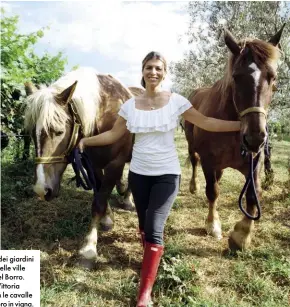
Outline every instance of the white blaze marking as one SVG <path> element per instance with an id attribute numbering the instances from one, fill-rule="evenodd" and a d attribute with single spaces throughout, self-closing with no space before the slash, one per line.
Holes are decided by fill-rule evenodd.
<path id="1" fill-rule="evenodd" d="M 251 63 L 249 66 L 250 68 L 254 70 L 255 71 L 251 73 L 251 75 L 253 78 L 256 86 L 260 85 L 259 84 L 260 77 L 261 73 L 261 71 L 257 66 L 255 63 Z"/>
<path id="2" fill-rule="evenodd" d="M 37 180 L 36 184 L 34 186 L 34 190 L 40 197 L 44 197 L 44 196 L 46 193 L 44 188 L 45 186 L 45 177 L 44 168 L 42 164 L 38 164 L 36 168 L 36 172 Z M 42 128 L 40 124 L 38 123 L 37 122 L 36 129 L 36 134 L 37 152 L 37 156 L 40 156 L 41 149 L 41 145 L 40 140 Z"/>
<path id="3" fill-rule="evenodd" d="M 36 171 L 37 177 L 37 184 L 44 185 L 45 183 L 45 176 L 44 169 L 42 164 L 38 164 L 37 167 Z"/>

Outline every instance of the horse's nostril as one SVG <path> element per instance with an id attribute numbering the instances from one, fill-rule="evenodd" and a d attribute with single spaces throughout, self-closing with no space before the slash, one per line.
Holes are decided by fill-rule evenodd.
<path id="1" fill-rule="evenodd" d="M 264 140 L 267 136 L 267 133 L 263 131 L 261 132 L 260 133 L 260 138 Z"/>
<path id="2" fill-rule="evenodd" d="M 249 150 L 254 152 L 258 152 L 261 147 L 262 146 L 263 146 L 266 140 L 266 134 L 263 132 L 259 132 L 261 133 L 249 134 L 244 134 L 243 137 L 243 143 L 245 147 Z"/>
<path id="3" fill-rule="evenodd" d="M 248 137 L 245 133 L 243 136 L 243 142 L 246 147 L 250 146 L 249 145 L 249 140 L 248 142 L 249 135 Z"/>
<path id="4" fill-rule="evenodd" d="M 46 187 L 45 190 L 45 199 L 47 200 L 51 199 L 52 193 L 52 189 L 50 187 Z"/>

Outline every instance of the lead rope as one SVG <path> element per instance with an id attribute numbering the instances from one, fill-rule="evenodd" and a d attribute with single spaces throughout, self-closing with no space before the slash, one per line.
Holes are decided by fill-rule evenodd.
<path id="1" fill-rule="evenodd" d="M 261 208 L 260 203 L 258 199 L 254 181 L 254 173 L 256 170 L 259 160 L 261 153 L 260 151 L 254 159 L 252 153 L 249 154 L 249 173 L 247 177 L 246 182 L 242 190 L 238 201 L 240 210 L 243 212 L 246 217 L 252 220 L 256 220 L 260 219 L 261 215 Z M 246 191 L 250 185 L 253 189 L 255 201 L 256 201 L 257 211 L 257 216 L 253 216 L 248 213 L 243 207 L 242 203 L 242 199 Z"/>
<path id="2" fill-rule="evenodd" d="M 76 186 L 80 188 L 80 186 L 86 190 L 93 190 L 94 194 L 95 205 L 97 206 L 98 203 L 97 198 L 97 192 L 96 182 L 91 162 L 86 152 L 81 153 L 78 148 L 74 148 L 68 158 L 69 163 L 71 163 L 76 176 L 70 180 L 70 182 L 74 180 L 76 180 Z"/>

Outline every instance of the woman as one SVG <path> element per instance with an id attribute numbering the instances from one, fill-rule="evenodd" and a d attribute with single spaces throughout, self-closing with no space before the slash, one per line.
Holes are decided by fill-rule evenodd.
<path id="1" fill-rule="evenodd" d="M 128 100 L 121 107 L 117 121 L 111 130 L 96 136 L 81 139 L 79 146 L 81 151 L 88 146 L 102 146 L 112 144 L 124 135 L 127 129 L 132 133 L 135 133 L 135 140 L 129 174 L 129 181 L 138 215 L 139 227 L 144 248 L 140 286 L 137 303 L 137 307 L 146 306 L 150 303 L 152 290 L 163 251 L 163 234 L 165 223 L 178 192 L 179 187 L 181 170 L 174 142 L 174 129 L 178 124 L 180 114 L 186 120 L 203 129 L 215 132 L 238 131 L 241 123 L 237 121 L 227 121 L 206 117 L 193 108 L 190 102 L 178 94 L 168 92 L 161 90 L 161 84 L 166 75 L 167 65 L 163 56 L 156 52 L 150 52 L 144 59 L 142 63 L 142 76 L 141 84 L 146 89 L 143 95 Z"/>

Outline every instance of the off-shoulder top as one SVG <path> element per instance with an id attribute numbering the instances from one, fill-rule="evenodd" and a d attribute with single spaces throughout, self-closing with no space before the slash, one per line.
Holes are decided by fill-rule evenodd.
<path id="1" fill-rule="evenodd" d="M 118 114 L 123 117 L 126 121 L 127 128 L 131 133 L 135 133 L 135 140 L 130 168 L 132 172 L 143 175 L 149 175 L 153 176 L 167 174 L 175 174 L 179 175 L 181 171 L 174 140 L 174 131 L 178 124 L 180 115 L 192 107 L 191 103 L 180 94 L 172 93 L 167 104 L 158 109 L 148 111 L 137 109 L 135 105 L 135 98 L 131 98 L 122 105 Z"/>

